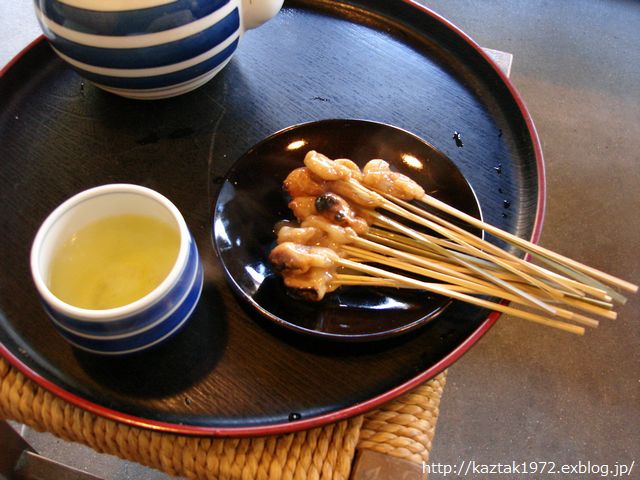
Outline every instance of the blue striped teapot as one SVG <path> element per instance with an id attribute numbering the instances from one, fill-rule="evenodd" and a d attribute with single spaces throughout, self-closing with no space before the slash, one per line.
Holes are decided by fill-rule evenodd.
<path id="1" fill-rule="evenodd" d="M 277 14 L 284 0 L 35 0 L 36 15 L 46 37 L 56 53 L 82 76 L 104 90 L 129 98 L 146 99 L 168 98 L 190 91 L 204 84 L 216 75 L 230 60 L 244 31 L 258 26 Z"/>

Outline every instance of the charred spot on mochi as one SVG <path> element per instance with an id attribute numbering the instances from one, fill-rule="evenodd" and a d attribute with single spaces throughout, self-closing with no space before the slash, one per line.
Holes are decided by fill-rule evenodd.
<path id="1" fill-rule="evenodd" d="M 326 211 L 330 211 L 340 204 L 339 199 L 330 193 L 326 193 L 317 197 L 315 203 L 315 207 L 318 213 L 322 213 Z"/>

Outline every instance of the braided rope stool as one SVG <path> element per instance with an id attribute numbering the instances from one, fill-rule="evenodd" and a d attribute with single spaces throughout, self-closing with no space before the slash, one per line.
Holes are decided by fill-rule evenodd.
<path id="1" fill-rule="evenodd" d="M 348 479 L 356 450 L 371 450 L 418 463 L 428 459 L 437 420 L 439 404 L 446 377 L 446 372 L 401 397 L 369 413 L 336 423 L 308 430 L 278 436 L 234 439 L 189 436 L 151 431 L 113 421 L 83 410 L 52 394 L 25 377 L 4 359 L 0 357 L 0 418 L 19 422 L 39 431 L 47 431 L 65 440 L 84 444 L 101 453 L 106 453 L 156 469 L 171 475 L 197 479 L 337 479 Z"/>

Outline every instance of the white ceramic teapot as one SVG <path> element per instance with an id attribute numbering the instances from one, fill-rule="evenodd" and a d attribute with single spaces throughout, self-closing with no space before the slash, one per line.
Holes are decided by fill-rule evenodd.
<path id="1" fill-rule="evenodd" d="M 141 99 L 154 99 L 171 97 L 193 90 L 213 78 L 231 59 L 245 30 L 257 27 L 277 14 L 284 0 L 34 0 L 36 14 L 45 35 L 58 55 L 84 77 L 103 89 L 122 96 Z"/>

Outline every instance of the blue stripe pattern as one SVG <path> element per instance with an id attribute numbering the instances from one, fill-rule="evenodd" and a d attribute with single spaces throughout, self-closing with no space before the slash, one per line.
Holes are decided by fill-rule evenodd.
<path id="1" fill-rule="evenodd" d="M 179 0 L 163 5 L 137 10 L 121 12 L 102 12 L 74 7 L 56 0 L 38 0 L 38 8 L 49 19 L 65 27 L 75 31 L 97 35 L 114 36 L 135 35 L 159 32 L 182 26 L 207 16 L 227 4 L 231 0 L 207 0 L 203 1 L 185 0 Z"/>
<path id="2" fill-rule="evenodd" d="M 51 305 L 45 304 L 45 310 L 54 319 L 54 324 L 61 335 L 80 348 L 98 353 L 114 354 L 143 349 L 152 345 L 177 330 L 193 311 L 199 299 L 203 284 L 203 271 L 195 242 L 190 238 L 189 252 L 185 266 L 175 284 L 162 298 L 143 310 L 121 320 L 102 322 L 90 322 L 71 318 L 56 311 Z M 89 335 L 95 338 L 88 338 L 83 335 Z"/>
<path id="3" fill-rule="evenodd" d="M 180 304 L 191 289 L 197 278 L 197 272 L 199 263 L 197 249 L 194 241 L 190 241 L 188 260 L 176 283 L 166 295 L 142 311 L 131 316 L 118 320 L 103 322 L 90 322 L 73 318 L 54 311 L 45 303 L 44 308 L 53 319 L 55 323 L 60 325 L 65 329 L 79 334 L 111 336 L 134 333 L 150 326 Z"/>
<path id="4" fill-rule="evenodd" d="M 146 89 L 164 87 L 181 83 L 190 79 L 195 78 L 211 70 L 221 64 L 231 56 L 237 48 L 238 40 L 236 40 L 228 47 L 218 54 L 207 60 L 199 63 L 191 67 L 167 74 L 148 77 L 126 78 L 101 75 L 76 68 L 79 73 L 86 78 L 98 84 L 118 88 Z"/>
<path id="5" fill-rule="evenodd" d="M 61 37 L 56 37 L 54 43 L 57 50 L 66 55 L 78 61 L 95 66 L 125 69 L 131 69 L 148 68 L 173 64 L 192 58 L 209 50 L 232 35 L 238 30 L 240 22 L 238 9 L 234 9 L 229 15 L 209 28 L 182 39 L 155 46 L 131 49 L 94 47 L 82 45 Z"/>
<path id="6" fill-rule="evenodd" d="M 195 308 L 202 289 L 203 281 L 203 272 L 199 266 L 197 279 L 192 290 L 181 306 L 170 316 L 160 324 L 146 331 L 116 340 L 89 339 L 75 335 L 63 329 L 58 329 L 59 333 L 73 344 L 82 349 L 96 353 L 111 354 L 122 354 L 137 351 L 154 346 L 171 337 L 184 325 Z"/>

